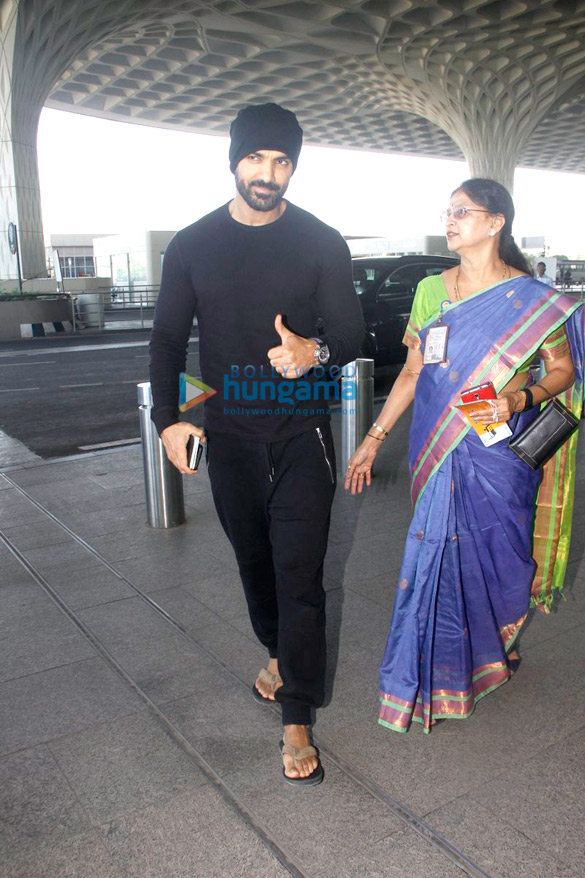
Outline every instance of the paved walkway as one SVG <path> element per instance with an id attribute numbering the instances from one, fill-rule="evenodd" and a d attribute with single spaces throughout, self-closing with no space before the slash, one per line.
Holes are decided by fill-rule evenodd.
<path id="1" fill-rule="evenodd" d="M 470 721 L 445 723 L 425 738 L 418 726 L 401 736 L 377 726 L 377 675 L 409 513 L 405 424 L 388 440 L 375 482 L 366 499 L 337 495 L 326 569 L 329 634 L 329 697 L 314 729 L 327 776 L 320 788 L 292 789 L 282 781 L 277 745 L 281 729 L 277 711 L 254 703 L 249 687 L 264 659 L 250 629 L 232 555 L 213 512 L 206 473 L 185 481 L 188 524 L 173 531 L 146 528 L 140 448 L 134 447 L 51 463 L 33 462 L 0 472 L 0 873 L 6 878 L 279 878 L 290 875 L 314 878 L 456 878 L 462 876 L 576 878 L 585 874 L 584 790 L 585 736 L 585 564 L 583 557 L 585 510 L 583 444 L 581 450 L 573 548 L 566 600 L 551 617 L 534 616 L 522 640 L 523 664 L 515 679 L 481 702 Z"/>

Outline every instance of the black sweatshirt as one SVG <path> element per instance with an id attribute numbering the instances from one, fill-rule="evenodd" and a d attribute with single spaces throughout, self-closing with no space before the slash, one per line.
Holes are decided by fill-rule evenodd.
<path id="1" fill-rule="evenodd" d="M 331 356 L 327 367 L 345 365 L 358 355 L 364 335 L 363 315 L 353 285 L 351 259 L 347 245 L 339 233 L 310 214 L 288 202 L 282 217 L 267 225 L 249 226 L 234 221 L 226 204 L 175 235 L 165 252 L 161 286 L 156 308 L 150 347 L 150 372 L 154 401 L 153 420 L 159 432 L 178 420 L 179 373 L 185 369 L 187 345 L 194 317 L 198 320 L 201 380 L 218 392 L 204 403 L 204 424 L 208 428 L 266 442 L 280 441 L 328 421 L 327 407 L 333 400 L 330 375 L 314 370 L 292 381 L 275 374 L 268 361 L 267 350 L 282 343 L 273 323 L 278 312 L 290 330 L 304 337 L 320 336 L 328 344 Z M 318 333 L 317 318 L 322 318 L 324 329 Z M 328 381 L 329 388 L 313 386 Z"/>

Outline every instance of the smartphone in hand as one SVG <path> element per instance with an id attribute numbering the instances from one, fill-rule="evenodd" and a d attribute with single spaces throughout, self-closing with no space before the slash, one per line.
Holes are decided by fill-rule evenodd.
<path id="1" fill-rule="evenodd" d="M 470 403 L 482 400 L 496 399 L 497 395 L 491 381 L 468 389 L 461 392 L 460 396 L 463 403 Z"/>
<path id="2" fill-rule="evenodd" d="M 199 465 L 203 449 L 203 446 L 198 436 L 191 434 L 187 444 L 187 461 L 190 469 L 197 470 Z"/>

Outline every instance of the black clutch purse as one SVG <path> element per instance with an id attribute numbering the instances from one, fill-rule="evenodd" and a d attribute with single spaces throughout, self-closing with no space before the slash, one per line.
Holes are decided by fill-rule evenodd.
<path id="1" fill-rule="evenodd" d="M 563 443 L 579 427 L 579 420 L 556 399 L 553 399 L 538 415 L 531 424 L 520 433 L 509 441 L 509 448 L 533 470 L 537 469 L 560 448 Z"/>

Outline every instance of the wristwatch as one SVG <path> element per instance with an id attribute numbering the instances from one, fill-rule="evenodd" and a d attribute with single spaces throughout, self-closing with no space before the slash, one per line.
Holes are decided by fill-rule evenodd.
<path id="1" fill-rule="evenodd" d="M 328 345 L 321 339 L 313 336 L 312 340 L 317 343 L 317 347 L 314 351 L 314 356 L 315 362 L 319 365 L 326 365 L 330 358 L 330 351 Z"/>

